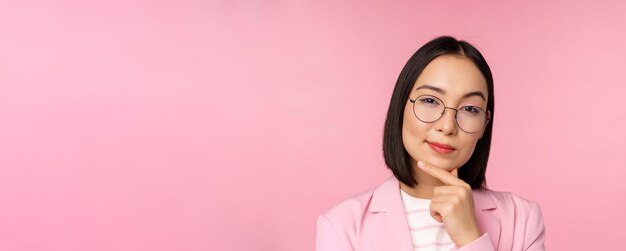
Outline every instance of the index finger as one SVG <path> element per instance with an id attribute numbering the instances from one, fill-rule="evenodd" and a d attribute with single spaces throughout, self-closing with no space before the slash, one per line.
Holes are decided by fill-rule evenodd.
<path id="1" fill-rule="evenodd" d="M 456 168 L 451 173 L 436 167 L 423 161 L 418 161 L 418 166 L 423 170 L 444 183 L 448 185 L 467 186 L 467 184 L 462 180 L 458 178 L 458 172 Z"/>

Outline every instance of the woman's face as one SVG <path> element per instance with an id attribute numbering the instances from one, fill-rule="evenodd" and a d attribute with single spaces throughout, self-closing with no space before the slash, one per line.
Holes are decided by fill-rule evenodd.
<path id="1" fill-rule="evenodd" d="M 426 123 L 418 120 L 413 112 L 413 104 L 407 100 L 405 108 L 402 131 L 403 143 L 406 150 L 412 158 L 412 163 L 413 168 L 418 160 L 423 160 L 447 171 L 451 171 L 465 164 L 471 156 L 478 140 L 482 137 L 485 127 L 474 133 L 468 133 L 460 129 L 455 122 L 455 111 L 451 109 L 446 109 L 442 117 L 431 123 Z M 486 111 L 489 118 L 490 112 L 486 110 L 488 91 L 486 81 L 481 72 L 470 59 L 459 55 L 443 55 L 437 57 L 428 64 L 416 81 L 409 95 L 409 99 L 415 99 L 421 95 L 430 95 L 439 98 L 445 105 L 456 109 L 468 105 L 477 106 Z M 449 145 L 453 151 L 434 147 L 432 143 Z"/>

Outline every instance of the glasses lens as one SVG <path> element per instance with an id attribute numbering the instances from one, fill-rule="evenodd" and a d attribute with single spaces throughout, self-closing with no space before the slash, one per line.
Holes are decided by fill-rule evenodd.
<path id="1" fill-rule="evenodd" d="M 476 132 L 482 129 L 486 121 L 486 116 L 485 111 L 480 108 L 476 106 L 464 106 L 459 109 L 457 113 L 457 122 L 459 127 L 463 130 L 470 133 Z"/>
<path id="2" fill-rule="evenodd" d="M 413 108 L 414 108 L 414 113 L 418 119 L 424 122 L 434 122 L 440 118 L 444 110 L 444 106 L 442 101 L 435 97 L 427 95 L 424 95 L 419 97 L 415 100 Z"/>

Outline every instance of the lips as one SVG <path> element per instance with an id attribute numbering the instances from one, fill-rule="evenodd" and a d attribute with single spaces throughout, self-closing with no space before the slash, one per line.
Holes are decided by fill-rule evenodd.
<path id="1" fill-rule="evenodd" d="M 432 142 L 426 141 L 430 147 L 434 150 L 439 153 L 446 154 L 451 152 L 455 150 L 455 148 L 449 145 L 436 142 Z"/>

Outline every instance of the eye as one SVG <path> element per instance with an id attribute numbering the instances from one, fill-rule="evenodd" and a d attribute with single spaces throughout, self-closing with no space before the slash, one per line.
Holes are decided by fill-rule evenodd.
<path id="1" fill-rule="evenodd" d="M 439 103 L 436 99 L 428 97 L 420 99 L 420 102 L 424 104 L 440 105 L 439 104 Z"/>
<path id="2" fill-rule="evenodd" d="M 465 106 L 460 109 L 462 110 L 473 114 L 477 114 L 480 113 L 481 110 L 474 106 Z"/>

